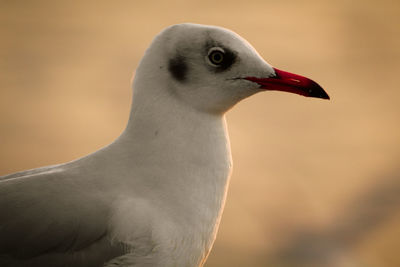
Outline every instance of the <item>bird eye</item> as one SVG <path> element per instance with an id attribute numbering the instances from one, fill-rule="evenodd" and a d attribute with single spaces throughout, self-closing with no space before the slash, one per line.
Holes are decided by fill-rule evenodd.
<path id="1" fill-rule="evenodd" d="M 223 63 L 224 59 L 225 53 L 223 49 L 218 47 L 213 47 L 215 48 L 211 48 L 208 54 L 208 60 L 210 64 L 216 67 L 220 66 Z"/>

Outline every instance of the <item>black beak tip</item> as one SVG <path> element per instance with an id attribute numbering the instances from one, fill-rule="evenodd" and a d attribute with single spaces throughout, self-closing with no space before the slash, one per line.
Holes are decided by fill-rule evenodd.
<path id="1" fill-rule="evenodd" d="M 329 96 L 321 86 L 316 83 L 314 83 L 309 90 L 309 94 L 306 96 L 311 97 L 313 97 L 318 98 L 325 99 L 329 100 L 330 98 Z"/>

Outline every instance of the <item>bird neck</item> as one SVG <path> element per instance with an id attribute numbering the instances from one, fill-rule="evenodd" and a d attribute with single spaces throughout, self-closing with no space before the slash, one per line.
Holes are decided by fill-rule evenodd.
<path id="1" fill-rule="evenodd" d="M 143 99 L 141 94 L 135 93 L 133 99 L 132 112 L 126 129 L 119 139 L 115 143 L 117 153 L 113 153 L 119 158 L 124 157 L 119 163 L 129 167 L 128 173 L 132 173 L 141 177 L 141 185 L 146 184 L 151 190 L 146 191 L 146 197 L 161 201 L 160 197 L 168 193 L 162 201 L 170 203 L 169 207 L 181 207 L 180 210 L 187 210 L 187 219 L 200 221 L 211 228 L 203 231 L 213 235 L 219 220 L 225 201 L 231 170 L 231 156 L 229 140 L 224 116 L 206 113 L 190 108 L 186 105 L 182 105 L 169 97 L 165 97 L 162 101 L 158 101 L 156 96 L 149 100 L 149 94 Z M 132 188 L 136 188 L 135 184 L 132 184 Z M 132 179 L 133 183 L 138 180 Z M 196 215 L 191 213 L 197 211 Z"/>
<path id="2" fill-rule="evenodd" d="M 128 147 L 132 147 L 136 151 L 154 153 L 153 156 L 167 154 L 171 156 L 187 156 L 202 153 L 217 153 L 219 149 L 223 150 L 223 154 L 219 157 L 226 157 L 228 152 L 230 154 L 225 118 L 224 115 L 201 112 L 169 96 L 163 96 L 157 95 L 152 98 L 147 97 L 144 100 L 139 93 L 133 97 L 131 114 L 126 128 L 121 137 L 123 141 Z"/>
<path id="3" fill-rule="evenodd" d="M 222 179 L 221 183 L 226 183 L 231 163 L 231 154 L 225 119 L 224 115 L 202 112 L 187 105 L 162 88 L 157 87 L 153 84 L 147 84 L 141 88 L 139 83 L 135 83 L 131 112 L 127 127 L 116 143 L 121 151 L 125 151 L 124 155 L 135 165 L 139 165 L 143 168 L 147 168 L 151 171 L 156 172 L 158 167 L 165 177 L 169 171 L 172 177 L 176 170 L 187 170 L 192 174 L 184 178 L 189 180 L 200 179 L 204 182 L 208 179 Z M 205 177 L 199 174 L 206 170 L 211 171 Z M 224 172 L 224 175 L 217 176 L 216 172 Z"/>

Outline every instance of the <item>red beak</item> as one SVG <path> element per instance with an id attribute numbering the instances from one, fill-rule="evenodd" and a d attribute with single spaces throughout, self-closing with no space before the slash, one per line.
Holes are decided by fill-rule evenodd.
<path id="1" fill-rule="evenodd" d="M 257 83 L 261 86 L 260 88 L 267 90 L 272 90 L 283 91 L 297 94 L 302 95 L 308 97 L 313 97 L 325 99 L 330 99 L 327 93 L 317 83 L 312 80 L 302 76 L 279 70 L 280 69 L 273 68 L 276 75 L 273 77 L 265 78 L 249 77 L 245 77 L 244 79 Z"/>

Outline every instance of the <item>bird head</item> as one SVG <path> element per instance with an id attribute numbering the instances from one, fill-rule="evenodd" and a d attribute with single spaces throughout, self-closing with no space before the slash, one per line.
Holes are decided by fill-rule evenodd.
<path id="1" fill-rule="evenodd" d="M 315 82 L 305 77 L 276 69 L 266 62 L 249 43 L 237 34 L 229 30 L 219 27 L 187 23 L 169 26 L 155 38 L 143 58 L 136 74 L 135 83 L 146 81 L 153 85 L 145 86 L 163 90 L 176 99 L 185 104 L 205 112 L 218 113 L 224 113 L 241 100 L 258 92 L 275 90 L 293 93 L 309 97 L 329 99 L 327 93 Z"/>

